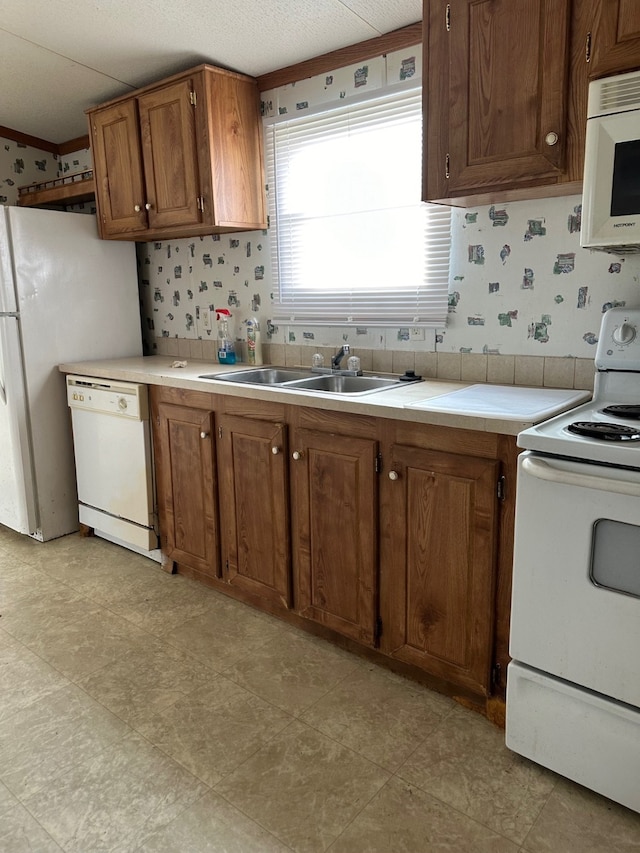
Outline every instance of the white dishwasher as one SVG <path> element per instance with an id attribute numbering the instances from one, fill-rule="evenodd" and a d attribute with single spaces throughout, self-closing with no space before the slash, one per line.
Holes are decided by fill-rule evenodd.
<path id="1" fill-rule="evenodd" d="M 151 437 L 148 406 L 148 391 L 146 385 L 104 380 L 80 376 L 67 376 L 67 400 L 71 410 L 80 522 L 94 530 L 95 534 L 157 560 L 161 559 L 158 543 Z"/>

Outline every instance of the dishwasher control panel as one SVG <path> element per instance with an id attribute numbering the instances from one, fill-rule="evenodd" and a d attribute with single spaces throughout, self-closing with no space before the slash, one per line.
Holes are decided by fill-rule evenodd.
<path id="1" fill-rule="evenodd" d="M 69 408 L 104 413 L 139 420 L 148 420 L 148 399 L 147 386 L 140 384 L 119 382 L 79 376 L 67 376 L 67 400 Z"/>

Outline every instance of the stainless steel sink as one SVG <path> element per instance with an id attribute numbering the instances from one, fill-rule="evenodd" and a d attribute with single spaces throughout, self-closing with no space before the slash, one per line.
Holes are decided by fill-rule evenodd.
<path id="1" fill-rule="evenodd" d="M 398 385 L 400 380 L 392 378 L 361 376 L 348 376 L 336 374 L 314 376 L 289 383 L 287 387 L 294 388 L 300 390 L 317 391 L 352 395 L 369 393 Z"/>
<path id="2" fill-rule="evenodd" d="M 310 370 L 276 367 L 266 367 L 264 368 L 254 368 L 227 373 L 199 375 L 201 379 L 218 380 L 233 382 L 266 385 L 278 385 L 295 380 L 311 377 Z"/>
<path id="3" fill-rule="evenodd" d="M 241 384 L 262 385 L 311 392 L 315 391 L 349 395 L 360 395 L 382 390 L 402 384 L 398 378 L 391 377 L 330 374 L 317 374 L 303 368 L 267 367 L 258 367 L 226 373 L 199 375 L 201 379 L 228 381 Z"/>

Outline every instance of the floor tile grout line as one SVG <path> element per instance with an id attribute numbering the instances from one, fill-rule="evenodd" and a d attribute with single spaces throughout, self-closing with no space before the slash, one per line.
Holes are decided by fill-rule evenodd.
<path id="1" fill-rule="evenodd" d="M 90 755 L 85 757 L 80 761 L 74 764 L 70 765 L 58 774 L 49 779 L 40 787 L 33 790 L 27 795 L 27 799 L 42 792 L 46 787 L 62 777 L 62 776 L 80 766 L 88 761 L 92 761 L 107 750 L 112 748 L 117 745 L 133 732 L 124 732 L 121 736 L 117 738 L 112 742 L 102 747 Z M 2 777 L 0 780 L 8 789 L 24 809 L 36 820 L 37 820 L 19 794 L 16 794 Z"/>
<path id="2" fill-rule="evenodd" d="M 560 780 L 560 777 L 555 774 L 553 775 L 556 776 L 554 783 L 535 818 L 521 843 L 521 848 L 525 851 L 526 843 L 534 828 L 540 819 L 544 810 L 546 807 L 552 795 L 557 788 Z"/>
<path id="3" fill-rule="evenodd" d="M 224 774 L 221 779 L 211 788 L 222 797 L 222 793 L 216 790 L 218 786 L 230 776 L 237 771 L 260 751 L 273 741 L 277 737 L 284 734 L 296 721 L 296 718 L 291 718 L 282 729 L 274 733 L 249 756 L 246 757 L 231 770 Z"/>
<path id="4" fill-rule="evenodd" d="M 157 750 L 182 770 L 207 788 L 198 799 L 191 803 L 186 804 L 184 809 L 163 827 L 157 829 L 165 828 L 197 802 L 213 790 L 211 786 L 187 768 L 179 761 L 151 742 L 126 722 L 121 720 L 127 727 L 128 731 L 124 732 L 121 736 L 75 764 L 68 767 L 58 775 L 47 781 L 42 787 L 30 792 L 29 797 L 39 793 L 48 785 L 60 778 L 67 773 L 82 765 L 93 761 L 101 755 L 119 745 L 128 737 L 135 735 L 141 738 L 152 748 Z M 30 810 L 23 800 L 10 788 L 4 780 L 0 779 L 17 801 L 20 806 L 32 817 L 49 837 L 57 844 L 55 837 L 51 835 Z M 149 834 L 136 849 L 143 845 L 150 836 Z M 60 843 L 61 849 L 65 849 Z M 116 716 L 114 712 L 109 712 Z"/>
<path id="5" fill-rule="evenodd" d="M 21 807 L 38 826 L 53 843 L 64 853 L 64 849 L 62 845 L 58 843 L 54 837 L 30 811 L 20 800 L 13 808 Z M 0 834 L 0 841 L 4 836 L 6 839 L 6 834 Z M 6 812 L 2 814 L 4 816 L 10 812 Z"/>
<path id="6" fill-rule="evenodd" d="M 258 752 L 286 729 L 296 719 L 291 717 L 284 728 L 268 736 L 265 741 L 259 744 L 252 753 L 244 758 L 239 764 L 235 765 L 232 769 L 221 775 L 221 778 L 213 785 L 203 779 L 174 756 L 165 750 L 159 745 L 154 743 L 141 732 L 131 723 L 128 724 L 136 734 L 145 739 L 149 744 L 157 749 L 177 763 L 193 776 L 207 786 L 210 790 L 214 790 L 217 785 L 234 772 Z M 162 709 L 161 713 L 168 710 L 181 699 L 186 697 L 180 697 L 176 702 Z"/>
<path id="7" fill-rule="evenodd" d="M 434 728 L 429 731 L 420 742 L 404 758 L 396 768 L 392 771 L 395 775 L 426 742 L 427 740 L 436 735 L 456 709 L 455 705 L 448 709 L 438 721 Z"/>
<path id="8" fill-rule="evenodd" d="M 393 776 L 404 784 L 417 789 L 426 795 L 437 801 L 442 805 L 454 811 L 458 814 L 465 818 L 505 839 L 519 848 L 524 846 L 524 840 L 520 842 L 516 841 L 483 821 L 469 815 L 462 811 L 458 808 L 435 794 L 429 791 L 396 772 Z M 545 798 L 545 802 L 533 823 L 535 824 L 547 801 Z M 527 831 L 526 838 L 533 827 L 533 826 Z"/>
<path id="9" fill-rule="evenodd" d="M 383 790 L 389 783 L 393 777 L 393 774 L 389 774 L 389 776 L 382 784 L 353 816 L 332 841 L 324 848 L 323 853 L 328 853 L 330 850 L 344 834 L 347 830 L 360 816 L 370 804 Z"/>
<path id="10" fill-rule="evenodd" d="M 238 805 L 230 800 L 222 791 L 218 791 L 216 786 L 224 780 L 220 780 L 212 790 L 215 794 L 223 799 L 226 803 L 246 817 L 246 818 L 266 832 L 280 844 L 284 845 L 288 849 L 295 853 L 295 848 L 292 847 L 272 831 L 265 826 L 255 817 L 253 817 L 245 811 Z M 245 763 L 244 761 L 237 767 L 241 767 Z"/>

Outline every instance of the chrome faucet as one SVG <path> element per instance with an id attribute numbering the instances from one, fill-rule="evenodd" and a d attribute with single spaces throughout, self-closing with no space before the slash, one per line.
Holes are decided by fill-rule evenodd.
<path id="1" fill-rule="evenodd" d="M 345 343 L 331 359 L 331 366 L 333 370 L 339 370 L 341 361 L 344 356 L 349 354 L 350 350 L 350 346 Z"/>

